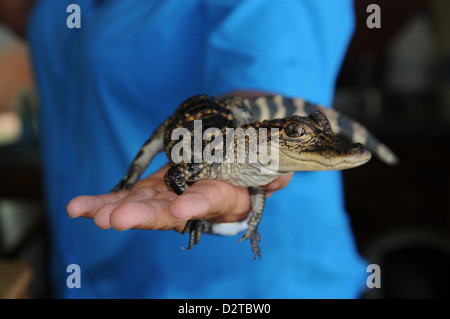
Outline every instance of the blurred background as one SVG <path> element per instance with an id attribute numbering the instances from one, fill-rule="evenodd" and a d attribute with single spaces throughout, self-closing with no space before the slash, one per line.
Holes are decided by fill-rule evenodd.
<path id="1" fill-rule="evenodd" d="M 344 172 L 346 204 L 359 251 L 370 262 L 381 266 L 381 288 L 367 289 L 362 298 L 448 298 L 450 283 L 447 272 L 450 267 L 450 20 L 450 0 L 355 0 L 355 8 L 357 16 L 356 30 L 338 80 L 334 107 L 368 127 L 377 137 L 393 149 L 400 158 L 400 166 L 388 167 L 375 158 L 362 167 Z M 38 105 L 25 43 L 16 38 L 10 31 L 0 24 L 0 298 L 46 298 L 49 294 L 47 259 L 45 210 L 42 198 L 39 144 Z M 381 10 L 381 28 L 368 28 L 366 22 L 368 16 L 367 5 L 377 3 Z"/>

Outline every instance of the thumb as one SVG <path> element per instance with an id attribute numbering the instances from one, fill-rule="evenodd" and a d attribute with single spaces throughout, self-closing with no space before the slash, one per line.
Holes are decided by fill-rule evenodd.
<path id="1" fill-rule="evenodd" d="M 247 188 L 235 186 L 222 181 L 212 180 L 202 180 L 192 185 L 181 195 L 171 202 L 169 209 L 174 218 L 182 220 L 203 218 L 215 222 L 233 222 L 241 220 L 247 216 L 251 209 L 250 204 L 250 200 Z"/>

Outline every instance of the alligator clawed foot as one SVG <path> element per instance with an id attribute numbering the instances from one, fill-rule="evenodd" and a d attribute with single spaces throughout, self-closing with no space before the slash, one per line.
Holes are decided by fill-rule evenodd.
<path id="1" fill-rule="evenodd" d="M 188 247 L 181 247 L 184 249 L 188 250 L 192 248 L 195 245 L 199 243 L 203 229 L 204 229 L 205 223 L 204 219 L 199 219 L 195 220 L 189 220 L 186 225 L 182 232 L 182 234 L 189 232 L 190 237 Z"/>
<path id="2" fill-rule="evenodd" d="M 262 257 L 260 248 L 258 243 L 261 241 L 261 238 L 258 231 L 256 227 L 250 227 L 249 225 L 249 227 L 244 234 L 242 238 L 237 241 L 240 242 L 247 239 L 250 239 L 250 242 L 252 250 L 254 254 L 254 256 L 253 260 L 256 260 L 257 256 L 258 257 L 260 261 L 261 257 Z"/>

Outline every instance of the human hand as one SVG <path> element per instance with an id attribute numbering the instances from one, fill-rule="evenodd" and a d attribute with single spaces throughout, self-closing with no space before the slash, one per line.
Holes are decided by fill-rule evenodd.
<path id="1" fill-rule="evenodd" d="M 68 215 L 73 218 L 78 217 L 84 217 L 93 218 L 94 223 L 102 229 L 113 228 L 117 230 L 135 229 L 174 230 L 180 233 L 184 228 L 188 219 L 202 218 L 211 222 L 233 222 L 242 220 L 249 214 L 251 209 L 250 200 L 247 188 L 235 186 L 222 181 L 212 180 L 203 180 L 195 183 L 179 196 L 169 190 L 164 181 L 164 175 L 170 166 L 166 165 L 158 171 L 148 177 L 137 182 L 131 191 L 124 191 L 94 196 L 80 196 L 71 200 L 67 207 Z M 292 178 L 293 172 L 282 176 L 265 186 L 268 196 L 275 191 L 284 188 Z"/>

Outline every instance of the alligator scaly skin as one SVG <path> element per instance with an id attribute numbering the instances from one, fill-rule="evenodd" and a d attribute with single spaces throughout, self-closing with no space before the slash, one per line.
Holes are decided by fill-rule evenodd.
<path id="1" fill-rule="evenodd" d="M 252 213 L 242 240 L 249 239 L 255 257 L 262 257 L 258 243 L 260 238 L 257 228 L 262 217 L 266 196 L 264 186 L 282 174 L 293 171 L 346 169 L 362 165 L 370 159 L 370 154 L 361 144 L 388 164 L 396 164 L 398 159 L 390 149 L 379 141 L 363 126 L 333 110 L 298 99 L 287 98 L 277 95 L 245 99 L 238 97 L 230 97 L 219 99 L 205 95 L 198 95 L 188 99 L 180 105 L 173 115 L 161 124 L 140 149 L 125 175 L 112 191 L 130 190 L 150 163 L 155 155 L 163 151 L 174 165 L 166 172 L 165 181 L 169 189 L 180 195 L 194 182 L 206 179 L 222 180 L 234 185 L 248 187 L 252 208 Z M 270 129 L 277 129 L 280 144 L 277 144 L 281 155 L 277 160 L 278 171 L 261 164 L 259 150 L 250 142 L 253 137 L 259 142 L 270 142 Z M 199 242 L 202 232 L 213 232 L 214 224 L 199 219 L 188 221 L 183 233 L 190 232 L 189 246 L 185 249 L 190 249 Z M 246 162 L 237 161 L 237 156 L 226 146 L 236 149 L 239 142 L 235 136 L 229 137 L 239 128 L 250 133 L 242 138 L 246 151 Z M 206 161 L 203 156 L 206 149 L 210 155 L 214 140 L 216 144 L 222 147 L 224 159 L 229 154 L 228 161 Z M 179 146 L 185 146 L 182 162 L 173 163 L 173 153 L 180 155 Z M 234 142 L 226 145 L 227 137 Z M 217 144 L 219 135 L 223 140 Z M 264 128 L 266 133 L 261 135 Z M 189 143 L 183 145 L 181 141 Z M 190 152 L 184 153 L 188 148 Z"/>

